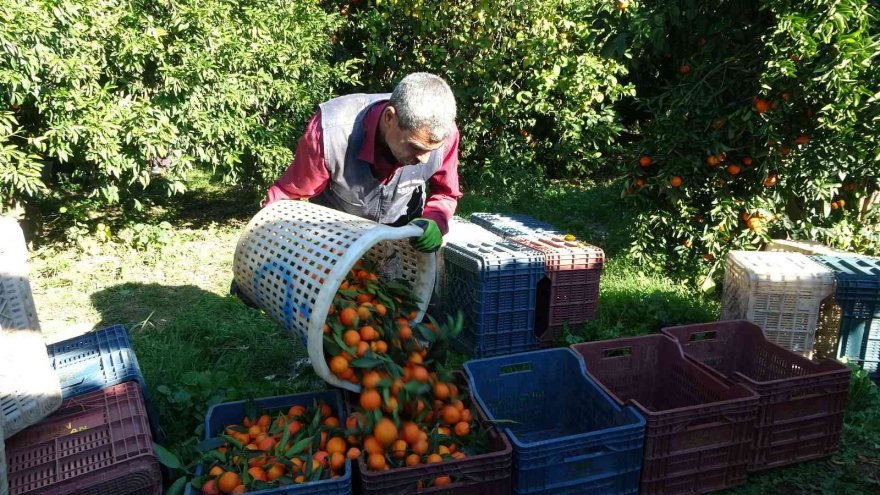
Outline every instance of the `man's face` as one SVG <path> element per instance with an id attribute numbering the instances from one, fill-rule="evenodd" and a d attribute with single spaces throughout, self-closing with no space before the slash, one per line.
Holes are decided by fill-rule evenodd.
<path id="1" fill-rule="evenodd" d="M 426 129 L 421 129 L 414 131 L 402 129 L 399 125 L 396 113 L 393 107 L 387 107 L 382 116 L 385 142 L 391 152 L 398 162 L 404 165 L 413 165 L 421 163 L 426 163 L 431 153 L 442 146 L 443 141 L 435 141 L 431 140 L 430 132 Z"/>

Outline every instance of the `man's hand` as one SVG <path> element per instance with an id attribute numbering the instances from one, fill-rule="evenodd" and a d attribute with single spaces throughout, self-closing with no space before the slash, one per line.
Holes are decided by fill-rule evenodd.
<path id="1" fill-rule="evenodd" d="M 434 220 L 423 218 L 417 218 L 409 223 L 419 227 L 423 230 L 423 234 L 418 239 L 411 239 L 411 243 L 416 250 L 429 253 L 435 252 L 440 248 L 442 241 L 442 234 L 437 224 Z"/>

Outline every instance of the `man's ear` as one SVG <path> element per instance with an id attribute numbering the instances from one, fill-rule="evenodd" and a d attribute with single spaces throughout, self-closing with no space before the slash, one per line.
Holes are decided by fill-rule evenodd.
<path id="1" fill-rule="evenodd" d="M 387 125 L 392 124 L 397 124 L 396 110 L 393 106 L 388 105 L 383 112 L 382 117 L 383 122 Z"/>

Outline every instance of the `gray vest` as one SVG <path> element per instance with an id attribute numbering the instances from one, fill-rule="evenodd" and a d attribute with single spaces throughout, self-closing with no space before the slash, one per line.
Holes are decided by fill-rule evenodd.
<path id="1" fill-rule="evenodd" d="M 373 176 L 370 164 L 357 157 L 364 139 L 363 119 L 373 104 L 390 99 L 390 94 L 354 94 L 335 98 L 320 105 L 324 157 L 329 176 L 328 186 L 312 201 L 334 209 L 389 225 L 400 226 L 421 215 L 426 196 L 426 181 L 437 172 L 441 166 L 445 145 L 431 153 L 427 163 L 399 167 L 385 185 Z"/>

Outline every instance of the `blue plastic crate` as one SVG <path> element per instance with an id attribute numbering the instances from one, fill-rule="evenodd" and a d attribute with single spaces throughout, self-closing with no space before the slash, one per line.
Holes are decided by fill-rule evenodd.
<path id="1" fill-rule="evenodd" d="M 346 417 L 342 396 L 337 390 L 324 391 L 254 399 L 258 411 L 277 410 L 286 410 L 295 405 L 311 407 L 315 400 L 322 400 L 333 408 L 340 423 L 344 425 Z M 345 474 L 337 478 L 249 492 L 254 495 L 277 495 L 286 494 L 309 495 L 352 495 L 352 465 L 350 460 L 346 459 Z M 207 412 L 205 424 L 205 440 L 212 438 L 217 434 L 224 431 L 225 427 L 231 424 L 239 424 L 246 415 L 246 400 L 213 405 Z M 188 484 L 183 495 L 200 495 L 201 491 Z M 195 477 L 203 475 L 202 465 L 198 465 L 195 471 Z"/>
<path id="2" fill-rule="evenodd" d="M 459 351 L 476 357 L 480 357 L 521 352 L 537 348 L 538 342 L 534 328 L 537 284 L 544 274 L 544 261 L 541 253 L 512 242 L 500 240 L 496 241 L 449 242 L 443 249 L 444 268 L 443 305 L 451 311 L 461 310 L 464 314 L 464 329 L 452 345 Z"/>
<path id="3" fill-rule="evenodd" d="M 470 219 L 472 222 L 492 232 L 507 238 L 520 237 L 528 237 L 538 235 L 554 235 L 552 236 L 565 235 L 561 231 L 554 226 L 548 223 L 540 221 L 524 214 L 505 214 L 478 212 L 471 214 Z"/>
<path id="4" fill-rule="evenodd" d="M 835 299 L 839 301 L 856 300 L 880 301 L 880 258 L 876 258 L 860 256 L 833 256 L 823 255 L 821 256 L 812 256 L 811 259 L 830 269 L 834 274 L 836 283 L 835 294 Z"/>
<path id="5" fill-rule="evenodd" d="M 582 360 L 571 349 L 550 349 L 500 357 L 468 361 L 464 365 L 474 397 L 492 421 L 500 421 L 514 446 L 514 491 L 519 494 L 553 493 L 628 494 L 638 492 L 644 440 L 645 420 L 634 408 L 619 406 L 587 376 Z"/>
<path id="6" fill-rule="evenodd" d="M 880 367 L 880 258 L 874 258 L 858 256 L 812 256 L 811 259 L 830 269 L 834 275 L 836 283 L 834 301 L 839 306 L 841 313 L 836 352 L 836 357 L 858 362 L 875 380 L 880 378 L 878 371 Z"/>
<path id="7" fill-rule="evenodd" d="M 146 404 L 154 441 L 164 443 L 164 435 L 158 423 L 158 419 L 149 397 L 148 392 L 125 326 L 116 325 L 104 329 L 98 330 L 47 346 L 49 360 L 61 383 L 62 395 L 64 399 L 85 394 L 129 381 L 138 382 Z"/>

